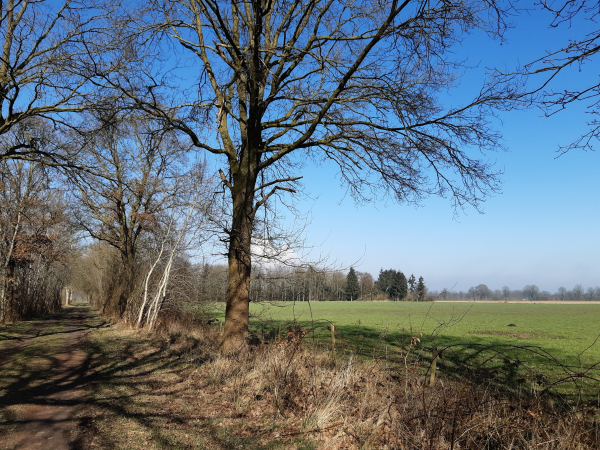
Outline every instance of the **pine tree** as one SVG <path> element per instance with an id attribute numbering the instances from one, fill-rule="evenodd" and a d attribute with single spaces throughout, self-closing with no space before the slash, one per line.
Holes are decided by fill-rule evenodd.
<path id="1" fill-rule="evenodd" d="M 409 293 L 411 294 L 415 294 L 416 284 L 416 279 L 414 275 L 412 273 L 410 277 L 408 280 L 408 285 Z"/>
<path id="2" fill-rule="evenodd" d="M 393 278 L 396 272 L 392 269 L 385 270 L 381 269 L 376 283 L 376 287 L 382 292 L 386 294 L 387 296 L 391 298 L 390 294 L 390 290 L 393 283 Z"/>
<path id="3" fill-rule="evenodd" d="M 425 301 L 425 300 L 427 289 L 425 285 L 422 275 L 419 279 L 415 289 L 415 292 L 417 301 Z"/>
<path id="4" fill-rule="evenodd" d="M 346 300 L 350 301 L 355 300 L 359 297 L 360 291 L 360 287 L 357 276 L 352 266 L 346 278 L 346 287 L 345 294 Z"/>
<path id="5" fill-rule="evenodd" d="M 393 269 L 389 269 L 387 270 L 381 270 L 376 285 L 378 289 L 386 294 L 391 300 L 404 300 L 407 294 L 407 280 L 405 276 L 401 271 L 397 271 Z"/>
<path id="6" fill-rule="evenodd" d="M 394 292 L 395 290 L 396 298 L 400 301 L 405 299 L 408 293 L 408 287 L 407 280 L 404 274 L 400 270 L 396 274 L 394 281 L 395 287 Z"/>

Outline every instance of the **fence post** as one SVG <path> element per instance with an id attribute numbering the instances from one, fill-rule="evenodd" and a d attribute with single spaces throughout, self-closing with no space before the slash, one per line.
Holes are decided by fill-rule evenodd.
<path id="1" fill-rule="evenodd" d="M 336 354 L 335 353 L 335 326 L 333 322 L 332 321 L 330 327 L 331 331 L 331 335 L 332 351 L 332 359 L 336 360 L 335 359 Z"/>
<path id="2" fill-rule="evenodd" d="M 430 379 L 430 383 L 431 387 L 434 384 L 435 378 L 436 362 L 437 364 L 438 354 L 439 354 L 437 348 L 434 348 L 432 352 L 431 372 Z"/>

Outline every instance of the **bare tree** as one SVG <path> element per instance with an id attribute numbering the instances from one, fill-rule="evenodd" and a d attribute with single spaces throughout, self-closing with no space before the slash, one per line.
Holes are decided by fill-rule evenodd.
<path id="1" fill-rule="evenodd" d="M 587 291 L 586 289 L 587 299 L 592 301 L 595 295 L 595 289 L 592 287 L 588 287 Z"/>
<path id="2" fill-rule="evenodd" d="M 300 176 L 296 170 L 307 158 L 337 164 L 342 178 L 357 200 L 366 200 L 382 192 L 401 202 L 417 202 L 430 194 L 448 196 L 455 206 L 478 205 L 489 192 L 497 190 L 498 174 L 485 159 L 470 152 L 492 150 L 498 147 L 499 135 L 490 128 L 487 118 L 493 108 L 507 106 L 507 85 L 488 85 L 464 105 L 445 107 L 437 94 L 457 84 L 464 67 L 448 50 L 466 33 L 476 28 L 496 37 L 504 31 L 503 10 L 493 1 L 443 2 L 386 0 L 382 2 L 361 1 L 350 4 L 336 0 L 266 1 L 183 0 L 176 2 L 154 3 L 152 13 L 137 21 L 140 31 L 151 31 L 167 45 L 180 49 L 181 66 L 168 72 L 158 72 L 166 64 L 146 64 L 135 72 L 146 79 L 133 78 L 130 72 L 113 73 L 106 79 L 140 107 L 187 135 L 195 146 L 216 155 L 224 162 L 219 174 L 230 198 L 231 218 L 226 233 L 229 274 L 223 351 L 233 350 L 243 341 L 247 328 L 252 259 L 251 242 L 257 211 L 281 194 L 294 192 Z M 147 42 L 157 42 L 138 31 L 136 43 L 127 46 L 148 54 Z M 183 83 L 168 89 L 178 75 Z"/>
<path id="3" fill-rule="evenodd" d="M 468 292 L 470 296 L 474 299 L 480 300 L 484 300 L 489 298 L 491 294 L 491 290 L 484 284 L 480 284 L 480 285 L 473 287 L 470 288 Z"/>
<path id="4" fill-rule="evenodd" d="M 567 293 L 567 289 L 563 287 L 559 287 L 558 290 L 559 299 L 562 301 L 564 301 L 566 297 Z"/>
<path id="5" fill-rule="evenodd" d="M 105 101 L 95 94 L 99 80 L 90 66 L 90 55 L 100 50 L 93 42 L 108 42 L 102 36 L 113 35 L 115 30 L 109 31 L 109 17 L 118 7 L 118 2 L 86 2 L 74 0 L 48 1 L 9 0 L 0 4 L 0 43 L 2 50 L 0 61 L 0 137 L 3 145 L 0 149 L 0 160 L 16 158 L 43 162 L 50 165 L 67 166 L 77 165 L 75 148 L 42 142 L 49 135 L 39 136 L 40 127 L 31 125 L 41 122 L 54 126 L 75 124 L 73 114 Z M 12 133 L 11 139 L 3 139 L 8 133 Z"/>
<path id="6" fill-rule="evenodd" d="M 538 297 L 539 291 L 539 287 L 535 285 L 528 285 L 523 288 L 523 293 L 525 297 L 529 300 L 536 300 Z"/>
<path id="7" fill-rule="evenodd" d="M 576 284 L 578 285 L 575 285 L 572 291 L 573 298 L 578 301 L 582 299 L 584 292 L 583 286 L 580 284 Z"/>
<path id="8" fill-rule="evenodd" d="M 182 202 L 185 191 L 192 188 L 191 181 L 203 171 L 188 170 L 187 148 L 181 144 L 173 132 L 156 132 L 151 121 L 130 115 L 126 118 L 111 115 L 96 117 L 89 115 L 89 131 L 82 136 L 84 143 L 81 158 L 87 167 L 94 167 L 96 175 L 83 172 L 70 175 L 70 182 L 76 188 L 72 190 L 72 215 L 76 226 L 93 238 L 106 242 L 119 251 L 123 267 L 121 291 L 118 295 L 117 304 L 109 307 L 110 312 L 123 315 L 136 280 L 138 254 L 144 241 L 144 235 L 158 228 L 162 215 Z"/>
<path id="9" fill-rule="evenodd" d="M 361 293 L 360 296 L 361 300 L 372 299 L 373 293 L 375 289 L 375 285 L 373 277 L 370 273 L 366 272 L 357 272 L 358 277 L 359 277 Z"/>
<path id="10" fill-rule="evenodd" d="M 174 208 L 170 208 L 166 213 L 168 218 L 165 223 L 161 225 L 162 230 L 155 230 L 154 234 L 161 244 L 144 279 L 143 297 L 137 313 L 136 326 L 140 327 L 144 325 L 151 329 L 155 326 L 159 314 L 163 309 L 168 298 L 167 290 L 178 258 L 187 250 L 198 247 L 208 239 L 205 232 L 206 227 L 202 225 L 203 220 L 208 220 L 211 216 L 211 199 L 206 190 L 215 187 L 202 178 L 199 183 L 193 186 L 189 185 L 187 191 L 181 196 L 186 199 Z M 152 288 L 152 293 L 150 283 L 153 272 L 160 274 L 158 281 Z"/>

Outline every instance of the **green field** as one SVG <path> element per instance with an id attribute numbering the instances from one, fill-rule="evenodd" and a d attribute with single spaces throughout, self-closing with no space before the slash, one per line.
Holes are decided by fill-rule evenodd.
<path id="1" fill-rule="evenodd" d="M 281 325 L 281 336 L 285 337 L 288 326 L 300 326 L 310 331 L 304 338 L 306 343 L 314 343 L 324 348 L 330 346 L 331 335 L 327 328 L 328 322 L 334 322 L 336 331 L 336 349 L 338 353 L 351 352 L 361 356 L 400 362 L 407 351 L 414 357 L 422 361 L 422 366 L 427 367 L 433 347 L 445 349 L 440 369 L 455 373 L 461 367 L 476 370 L 489 376 L 500 377 L 507 384 L 515 385 L 518 381 L 539 379 L 541 373 L 547 377 L 552 389 L 572 392 L 574 388 L 569 381 L 576 380 L 588 394 L 594 391 L 597 396 L 598 384 L 589 378 L 600 378 L 598 367 L 585 371 L 600 361 L 600 304 L 467 303 L 332 302 L 301 303 L 251 304 L 251 331 L 257 338 L 276 339 Z M 216 312 L 217 317 L 223 318 L 224 305 L 220 305 Z M 421 340 L 415 345 L 409 345 L 413 336 Z M 564 379 L 565 383 L 551 384 Z"/>

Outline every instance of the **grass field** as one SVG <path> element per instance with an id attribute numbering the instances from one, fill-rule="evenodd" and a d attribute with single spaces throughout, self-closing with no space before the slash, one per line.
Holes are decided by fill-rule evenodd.
<path id="1" fill-rule="evenodd" d="M 543 374 L 553 381 L 578 379 L 585 391 L 597 391 L 598 384 L 589 378 L 600 378 L 598 367 L 586 372 L 586 377 L 578 377 L 582 372 L 600 362 L 600 304 L 469 303 L 337 302 L 303 303 L 251 304 L 251 331 L 258 337 L 272 338 L 277 336 L 281 325 L 283 337 L 287 332 L 286 327 L 295 323 L 305 329 L 315 329 L 304 338 L 321 346 L 330 346 L 331 334 L 326 328 L 330 321 L 335 324 L 337 351 L 378 358 L 386 357 L 393 361 L 409 351 L 425 360 L 430 359 L 432 348 L 446 348 L 442 365 L 459 364 L 476 366 L 491 373 L 501 372 L 507 380 L 514 383 L 528 373 L 531 380 Z M 224 317 L 224 305 L 219 305 L 216 311 L 217 317 Z M 572 391 L 573 387 L 565 384 L 562 390 Z M 410 345 L 413 336 L 421 341 Z"/>

